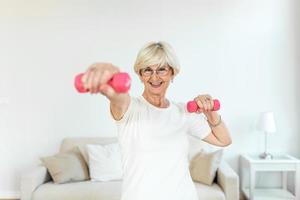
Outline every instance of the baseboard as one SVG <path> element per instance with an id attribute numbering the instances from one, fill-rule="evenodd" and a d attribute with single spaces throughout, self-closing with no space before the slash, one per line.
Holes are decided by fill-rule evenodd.
<path id="1" fill-rule="evenodd" d="M 0 199 L 20 199 L 20 191 L 0 191 Z"/>

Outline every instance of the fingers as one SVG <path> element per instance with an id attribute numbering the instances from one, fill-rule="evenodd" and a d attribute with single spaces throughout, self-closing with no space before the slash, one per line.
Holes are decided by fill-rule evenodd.
<path id="1" fill-rule="evenodd" d="M 91 92 L 94 93 L 98 93 L 99 91 L 99 85 L 101 81 L 102 75 L 101 71 L 96 71 L 95 70 L 94 75 L 92 78 L 92 85 Z"/>
<path id="2" fill-rule="evenodd" d="M 199 108 L 198 107 L 197 113 L 208 112 L 212 111 L 213 109 L 214 104 L 213 101 L 212 97 L 210 95 L 206 94 L 207 95 L 200 95 L 194 99 L 196 102 Z"/>
<path id="3" fill-rule="evenodd" d="M 96 92 L 97 78 L 96 74 L 97 72 L 96 73 L 93 69 L 93 71 L 91 71 L 88 81 L 89 88 L 91 93 L 95 93 Z"/>
<path id="4" fill-rule="evenodd" d="M 101 92 L 101 88 L 102 90 L 101 86 L 106 84 L 111 78 L 111 72 L 110 72 L 106 70 L 102 71 L 104 72 L 99 72 L 97 76 L 97 82 L 95 83 L 96 85 L 96 90 L 97 92 Z"/>
<path id="5" fill-rule="evenodd" d="M 113 72 L 112 72 L 108 70 L 104 70 L 99 76 L 99 83 L 100 85 L 105 84 L 111 79 Z"/>
<path id="6" fill-rule="evenodd" d="M 83 75 L 81 80 L 85 89 L 88 89 L 89 88 L 88 81 L 89 83 L 88 78 L 90 77 L 90 73 L 91 73 L 89 69 L 83 74 L 85 75 Z"/>
<path id="7" fill-rule="evenodd" d="M 115 94 L 115 92 L 112 87 L 107 84 L 104 84 L 100 86 L 99 89 L 100 93 L 104 95 L 108 98 L 111 99 Z"/>
<path id="8" fill-rule="evenodd" d="M 108 89 L 108 93 L 107 94 L 107 89 L 103 90 L 104 89 L 100 87 L 106 84 L 112 77 L 114 74 L 119 72 L 119 68 L 109 63 L 95 63 L 89 67 L 85 73 L 82 78 L 83 86 L 92 94 L 99 93 L 105 94 L 112 95 L 110 89 L 113 90 L 112 88 Z"/>
<path id="9" fill-rule="evenodd" d="M 204 106 L 201 100 L 199 99 L 197 99 L 195 100 L 198 106 L 197 113 L 202 113 L 204 110 Z"/>

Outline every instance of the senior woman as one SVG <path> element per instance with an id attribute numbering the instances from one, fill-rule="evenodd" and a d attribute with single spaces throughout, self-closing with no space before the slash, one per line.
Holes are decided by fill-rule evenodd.
<path id="1" fill-rule="evenodd" d="M 134 67 L 134 69 L 144 86 L 144 90 L 141 96 L 137 97 L 133 97 L 126 93 L 116 93 L 107 83 L 115 73 L 121 72 L 119 68 L 109 63 L 96 63 L 90 66 L 84 75 L 82 79 L 85 88 L 90 90 L 91 93 L 101 93 L 109 99 L 111 114 L 117 125 L 118 129 L 118 139 L 121 147 L 123 172 L 122 193 L 121 200 L 198 200 L 196 189 L 189 172 L 188 151 L 188 141 L 187 134 L 193 135 L 210 144 L 223 147 L 231 144 L 231 140 L 230 135 L 220 115 L 215 111 L 211 111 L 213 107 L 213 101 L 211 96 L 206 94 L 196 96 L 194 100 L 198 103 L 199 108 L 196 113 L 188 113 L 185 108 L 185 104 L 172 101 L 165 96 L 170 83 L 179 72 L 180 68 L 177 58 L 171 46 L 165 42 L 150 42 L 143 47 L 138 53 Z"/>

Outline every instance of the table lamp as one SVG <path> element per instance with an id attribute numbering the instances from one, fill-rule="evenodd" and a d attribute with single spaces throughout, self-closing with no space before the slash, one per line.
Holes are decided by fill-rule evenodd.
<path id="1" fill-rule="evenodd" d="M 265 136 L 265 149 L 264 153 L 260 154 L 260 156 L 259 157 L 263 159 L 272 159 L 273 157 L 273 155 L 268 152 L 267 149 L 267 138 L 269 133 L 277 132 L 276 131 L 276 126 L 274 118 L 274 116 L 273 112 L 269 112 L 271 111 L 267 112 L 262 112 L 260 115 L 257 125 L 257 129 L 264 132 Z"/>

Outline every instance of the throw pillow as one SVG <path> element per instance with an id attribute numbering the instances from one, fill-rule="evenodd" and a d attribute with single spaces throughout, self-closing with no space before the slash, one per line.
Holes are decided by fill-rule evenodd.
<path id="1" fill-rule="evenodd" d="M 48 169 L 49 173 L 52 178 L 54 183 L 59 184 L 63 183 L 80 181 L 84 181 L 89 179 L 88 168 L 81 154 L 80 155 L 79 149 L 76 149 L 76 150 L 65 153 L 59 153 L 52 156 L 44 157 L 40 158 L 42 162 L 46 167 Z"/>
<path id="2" fill-rule="evenodd" d="M 88 154 L 86 147 L 86 145 L 80 145 L 82 146 L 78 146 L 80 152 L 84 159 L 87 164 L 88 165 L 89 165 L 89 161 Z"/>
<path id="3" fill-rule="evenodd" d="M 212 185 L 213 182 L 215 177 L 216 177 L 216 173 L 222 159 L 223 151 L 222 149 L 216 151 L 208 153 L 204 152 L 201 152 L 195 155 L 192 159 L 189 166 L 192 179 L 197 182 L 203 183 L 207 185 Z"/>
<path id="4" fill-rule="evenodd" d="M 88 144 L 87 147 L 89 163 L 90 176 L 92 181 L 100 181 L 121 180 L 122 178 L 123 173 L 122 169 L 121 154 L 120 148 L 118 143 L 111 143 L 113 144 L 99 145 Z"/>

